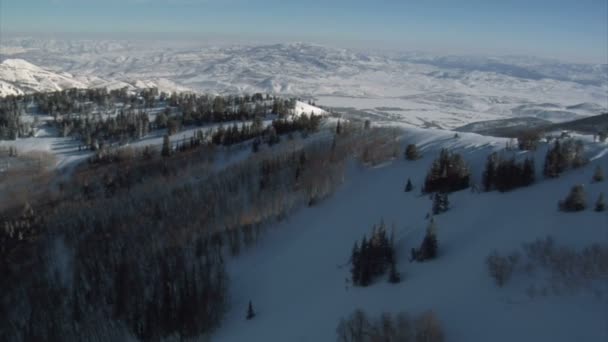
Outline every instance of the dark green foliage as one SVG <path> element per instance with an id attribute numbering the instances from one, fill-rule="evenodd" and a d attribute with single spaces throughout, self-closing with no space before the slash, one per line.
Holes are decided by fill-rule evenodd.
<path id="1" fill-rule="evenodd" d="M 412 251 L 413 260 L 422 261 L 433 259 L 437 257 L 438 253 L 438 242 L 436 234 L 436 223 L 432 217 L 427 228 L 425 236 L 423 240 L 419 249 Z"/>
<path id="2" fill-rule="evenodd" d="M 538 143 L 540 140 L 540 131 L 527 130 L 518 135 L 517 140 L 519 149 L 523 151 L 527 151 L 536 150 Z"/>
<path id="3" fill-rule="evenodd" d="M 553 147 L 549 149 L 546 155 L 543 171 L 544 176 L 548 178 L 556 178 L 568 168 L 578 168 L 587 164 L 588 160 L 584 152 L 584 144 L 580 141 L 575 141 L 570 139 L 560 142 L 560 139 L 557 139 Z"/>
<path id="4" fill-rule="evenodd" d="M 434 192 L 449 192 L 458 191 L 469 187 L 470 175 L 470 171 L 468 166 L 460 154 L 451 153 L 444 149 L 440 153 L 439 158 L 434 161 L 426 177 L 423 191 L 427 193 Z"/>
<path id="5" fill-rule="evenodd" d="M 167 157 L 171 155 L 172 151 L 171 143 L 170 140 L 169 135 L 165 135 L 163 138 L 163 143 L 162 147 L 161 154 L 163 157 Z"/>
<path id="6" fill-rule="evenodd" d="M 498 153 L 493 153 L 488 156 L 485 167 L 482 177 L 482 183 L 485 191 L 491 191 L 493 188 L 496 176 L 496 171 L 498 163 Z"/>
<path id="7" fill-rule="evenodd" d="M 256 315 L 256 314 L 253 308 L 252 303 L 250 300 L 249 302 L 246 317 L 247 320 L 249 320 L 253 319 Z"/>
<path id="8" fill-rule="evenodd" d="M 257 145 L 254 149 L 259 147 L 259 143 L 262 139 L 270 146 L 280 142 L 280 135 L 287 134 L 298 131 L 305 133 L 310 133 L 315 132 L 318 128 L 321 120 L 321 116 L 310 115 L 312 116 L 302 115 L 294 119 L 278 119 L 273 121 L 271 126 L 263 130 L 263 124 L 257 120 L 252 124 L 237 125 L 236 123 L 227 129 L 221 126 L 212 135 L 212 142 L 217 145 L 229 146 L 253 139 L 258 141 Z"/>
<path id="9" fill-rule="evenodd" d="M 597 165 L 592 179 L 594 183 L 595 182 L 598 183 L 598 182 L 602 182 L 604 179 L 604 173 L 600 165 Z"/>
<path id="10" fill-rule="evenodd" d="M 432 209 L 433 215 L 438 215 L 442 213 L 447 212 L 449 209 L 449 203 L 448 194 L 439 192 L 434 194 L 433 199 L 433 205 Z"/>
<path id="11" fill-rule="evenodd" d="M 413 185 L 410 179 L 408 177 L 408 180 L 405 187 L 404 191 L 407 192 L 411 192 L 413 189 Z"/>
<path id="12" fill-rule="evenodd" d="M 389 275 L 389 282 L 395 284 L 401 282 L 401 276 L 396 269 L 396 265 L 394 261 L 393 263 L 390 264 Z"/>
<path id="13" fill-rule="evenodd" d="M 273 121 L 272 124 L 278 135 L 286 134 L 292 132 L 300 131 L 310 133 L 317 131 L 321 121 L 321 116 L 313 114 L 308 115 L 303 114 L 291 119 L 278 119 Z"/>
<path id="14" fill-rule="evenodd" d="M 406 148 L 405 155 L 406 159 L 411 161 L 419 159 L 420 157 L 417 147 L 415 144 L 409 144 Z"/>
<path id="15" fill-rule="evenodd" d="M 516 162 L 514 158 L 503 160 L 495 152 L 488 157 L 483 175 L 482 183 L 485 191 L 490 191 L 494 189 L 504 192 L 512 190 L 516 188 L 528 186 L 534 183 L 535 179 L 535 164 L 533 159 L 527 158 L 521 163 Z"/>
<path id="16" fill-rule="evenodd" d="M 385 225 L 382 223 L 378 226 L 373 227 L 371 238 L 370 237 L 369 242 L 365 236 L 362 238 L 360 246 L 355 242 L 351 255 L 351 278 L 354 285 L 366 287 L 370 285 L 374 279 L 385 273 L 388 267 L 395 267 L 395 252 L 393 244 L 393 239 L 387 237 Z M 399 277 L 395 268 L 391 277 Z"/>
<path id="17" fill-rule="evenodd" d="M 600 193 L 595 205 L 595 211 L 597 212 L 601 212 L 605 211 L 606 207 L 606 206 L 603 193 Z"/>
<path id="18" fill-rule="evenodd" d="M 569 194 L 565 200 L 559 202 L 559 208 L 561 211 L 572 212 L 582 211 L 586 209 L 587 203 L 586 194 L 582 185 L 575 185 L 571 190 Z"/>

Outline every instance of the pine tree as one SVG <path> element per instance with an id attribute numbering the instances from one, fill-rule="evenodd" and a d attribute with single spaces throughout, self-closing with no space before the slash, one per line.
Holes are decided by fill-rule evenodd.
<path id="1" fill-rule="evenodd" d="M 495 177 L 497 166 L 497 161 L 498 157 L 496 153 L 492 153 L 487 159 L 485 168 L 484 172 L 482 176 L 482 182 L 484 187 L 484 191 L 491 191 L 493 187 L 495 181 Z"/>
<path id="2" fill-rule="evenodd" d="M 433 215 L 437 215 L 441 213 L 442 213 L 440 205 L 440 193 L 435 193 L 433 196 L 433 202 L 432 211 Z"/>
<path id="3" fill-rule="evenodd" d="M 559 140 L 556 141 L 553 147 L 547 151 L 543 171 L 544 176 L 548 178 L 553 178 L 558 177 L 560 172 L 559 167 L 561 156 L 560 158 L 561 152 L 560 154 L 561 146 Z"/>
<path id="4" fill-rule="evenodd" d="M 433 198 L 433 206 L 432 210 L 434 215 L 438 215 L 447 211 L 448 211 L 449 207 L 449 202 L 447 193 L 442 193 L 440 192 L 435 194 Z"/>
<path id="5" fill-rule="evenodd" d="M 401 277 L 399 273 L 397 272 L 395 262 L 392 262 L 390 265 L 389 278 L 389 282 L 395 284 L 395 283 L 399 283 L 401 281 Z"/>
<path id="6" fill-rule="evenodd" d="M 534 183 L 535 179 L 535 164 L 534 159 L 530 158 L 526 158 L 523 165 L 522 173 L 521 178 L 521 182 L 523 186 L 528 186 Z"/>
<path id="7" fill-rule="evenodd" d="M 360 285 L 365 287 L 369 285 L 371 281 L 371 276 L 372 278 L 370 267 L 371 269 L 370 256 L 370 243 L 368 243 L 365 235 L 362 240 L 360 252 L 360 276 L 359 280 Z"/>
<path id="8" fill-rule="evenodd" d="M 361 280 L 360 277 L 361 272 L 360 261 L 360 250 L 356 241 L 351 254 L 351 261 L 352 265 L 351 270 L 351 275 L 352 283 L 355 285 L 359 285 Z"/>
<path id="9" fill-rule="evenodd" d="M 420 257 L 421 260 L 425 260 L 432 259 L 436 258 L 438 249 L 438 243 L 436 235 L 436 223 L 432 217 L 427 228 L 426 234 L 419 251 Z"/>
<path id="10" fill-rule="evenodd" d="M 585 210 L 587 206 L 586 195 L 584 189 L 582 185 L 575 185 L 571 190 L 569 194 L 565 200 L 559 202 L 559 206 L 560 210 L 570 212 L 581 211 Z"/>
<path id="11" fill-rule="evenodd" d="M 406 153 L 405 151 L 406 159 L 411 161 L 419 159 L 420 157 L 417 148 L 418 147 L 414 144 L 409 144 L 406 148 Z"/>
<path id="12" fill-rule="evenodd" d="M 163 157 L 167 157 L 171 155 L 171 144 L 170 140 L 169 135 L 165 135 L 163 138 L 163 143 L 162 147 L 161 154 Z"/>
<path id="13" fill-rule="evenodd" d="M 250 299 L 248 306 L 246 317 L 247 320 L 250 320 L 254 318 L 256 314 L 253 308 L 251 300 Z"/>
<path id="14" fill-rule="evenodd" d="M 340 135 L 342 131 L 341 122 L 340 120 L 339 120 L 336 126 L 336 135 Z"/>
<path id="15" fill-rule="evenodd" d="M 448 193 L 443 193 L 442 192 L 441 197 L 440 205 L 442 212 L 447 212 L 449 209 L 449 204 Z"/>
<path id="16" fill-rule="evenodd" d="M 603 193 L 600 193 L 600 194 L 597 201 L 596 202 L 595 207 L 595 211 L 597 212 L 601 212 L 605 211 L 606 207 L 606 206 Z"/>
<path id="17" fill-rule="evenodd" d="M 405 192 L 411 192 L 413 190 L 413 186 L 411 181 L 408 177 L 407 183 L 405 187 Z"/>
<path id="18" fill-rule="evenodd" d="M 602 182 L 604 179 L 604 174 L 602 169 L 600 165 L 597 165 L 593 176 L 593 181 L 597 183 L 598 182 Z"/>

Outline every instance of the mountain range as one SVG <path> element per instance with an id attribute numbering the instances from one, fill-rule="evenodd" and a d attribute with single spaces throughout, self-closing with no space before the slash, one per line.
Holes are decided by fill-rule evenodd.
<path id="1" fill-rule="evenodd" d="M 578 64 L 531 57 L 444 56 L 416 53 L 392 53 L 352 50 L 304 43 L 212 46 L 201 42 L 172 42 L 84 40 L 44 40 L 29 38 L 14 38 L 3 41 L 0 51 L 0 96 L 35 91 L 49 91 L 75 87 L 139 88 L 156 87 L 165 92 L 188 91 L 224 94 L 261 92 L 318 99 L 319 105 L 360 111 L 384 120 L 399 121 L 419 126 L 457 127 L 476 121 L 502 119 L 506 117 L 535 117 L 556 122 L 571 120 L 604 112 L 608 106 L 608 64 Z"/>

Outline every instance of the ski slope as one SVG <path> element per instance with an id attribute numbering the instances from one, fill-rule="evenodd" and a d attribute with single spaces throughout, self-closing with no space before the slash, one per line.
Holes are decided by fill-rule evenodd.
<path id="1" fill-rule="evenodd" d="M 433 309 L 441 321 L 448 341 L 607 341 L 608 287 L 596 293 L 585 291 L 530 297 L 525 290 L 531 286 L 546 286 L 546 279 L 516 277 L 503 288 L 498 288 L 488 274 L 484 259 L 494 248 L 505 253 L 520 248 L 522 243 L 552 235 L 557 243 L 579 248 L 594 243 L 608 243 L 608 215 L 590 210 L 580 213 L 562 213 L 557 211 L 557 201 L 565 197 L 572 185 L 579 183 L 585 184 L 589 202 L 593 203 L 601 191 L 608 194 L 608 183 L 589 184 L 595 165 L 599 164 L 608 169 L 607 144 L 586 143 L 593 164 L 581 169 L 567 172 L 559 179 L 541 181 L 532 186 L 503 194 L 495 192 L 477 194 L 466 190 L 450 195 L 451 210 L 435 218 L 438 225 L 439 259 L 423 263 L 408 263 L 410 248 L 419 246 L 427 224 L 425 216 L 432 206 L 428 196 L 419 196 L 419 188 L 430 164 L 440 148 L 447 147 L 462 153 L 471 166 L 478 183 L 487 153 L 504 148 L 504 141 L 463 132 L 458 140 L 450 132 L 406 128 L 405 140 L 422 145 L 424 158 L 415 162 L 397 160 L 383 167 L 368 169 L 353 164 L 341 189 L 330 198 L 314 207 L 303 209 L 272 227 L 259 244 L 228 263 L 231 280 L 231 309 L 221 329 L 213 337 L 213 341 L 335 341 L 338 321 L 360 307 L 373 317 L 384 311 L 394 312 L 404 311 L 414 314 Z M 369 288 L 354 288 L 346 281 L 350 274 L 347 263 L 354 243 L 382 219 L 388 226 L 395 225 L 399 268 L 403 281 L 395 286 L 382 279 Z M 245 320 L 246 307 L 250 299 L 258 315 L 252 320 Z M 411 193 L 404 193 L 403 188 L 409 176 L 417 188 Z M 544 148 L 535 153 L 537 164 L 542 163 Z"/>

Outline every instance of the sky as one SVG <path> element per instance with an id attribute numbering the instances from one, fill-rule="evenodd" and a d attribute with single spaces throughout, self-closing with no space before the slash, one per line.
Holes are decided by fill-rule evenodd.
<path id="1" fill-rule="evenodd" d="M 284 0 L 0 0 L 0 38 L 10 33 L 107 34 L 125 37 L 141 35 L 153 36 L 158 33 L 176 36 L 226 37 L 226 39 L 282 41 L 304 41 L 348 47 L 361 47 L 416 51 L 438 51 L 446 53 L 475 54 L 504 54 L 530 55 L 608 64 L 608 0 L 388 0 L 302 0 L 298 1 Z"/>

